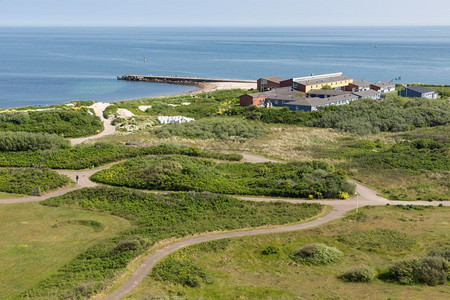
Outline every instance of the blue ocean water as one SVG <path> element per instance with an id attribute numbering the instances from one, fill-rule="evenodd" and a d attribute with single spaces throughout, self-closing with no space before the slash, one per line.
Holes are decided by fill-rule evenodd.
<path id="1" fill-rule="evenodd" d="M 151 83 L 116 81 L 116 75 L 137 74 L 192 76 L 250 79 L 275 75 L 287 78 L 323 73 L 342 72 L 357 79 L 376 80 L 389 80 L 401 76 L 403 82 L 417 82 L 441 84 L 450 84 L 450 27 L 379 27 L 245 28 L 52 28 L 0 27 L 0 107 L 31 105 L 46 105 L 66 102 L 75 99 L 109 101 L 179 93 L 189 91 L 192 87 Z"/>

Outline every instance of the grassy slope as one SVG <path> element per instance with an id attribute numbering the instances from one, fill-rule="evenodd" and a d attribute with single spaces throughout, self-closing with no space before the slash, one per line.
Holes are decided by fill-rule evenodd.
<path id="1" fill-rule="evenodd" d="M 86 211 L 73 208 L 51 208 L 34 203 L 32 204 L 20 204 L 0 206 L 0 218 L 1 222 L 0 231 L 0 258 L 0 274 L 3 274 L 0 283 L 0 294 L 2 299 L 16 296 L 22 291 L 37 283 L 40 279 L 53 272 L 82 252 L 88 247 L 101 240 L 109 238 L 130 227 L 128 220 L 102 213 Z M 94 220 L 100 222 L 105 226 L 102 231 L 96 232 L 93 228 L 77 225 L 67 225 L 54 228 L 53 225 L 70 220 Z"/>
<path id="2" fill-rule="evenodd" d="M 428 208 L 424 210 L 405 209 L 397 207 L 372 207 L 361 210 L 365 216 L 358 221 L 350 217 L 316 229 L 276 235 L 270 235 L 233 239 L 225 250 L 214 252 L 202 250 L 209 248 L 201 245 L 190 247 L 177 253 L 180 257 L 189 259 L 194 263 L 207 270 L 208 276 L 212 277 L 214 284 L 204 284 L 199 288 L 187 288 L 165 282 L 159 282 L 148 277 L 128 299 L 142 299 L 147 295 L 181 295 L 191 299 L 203 298 L 208 299 L 324 299 L 421 299 L 426 295 L 428 299 L 448 299 L 450 295 L 450 285 L 432 287 L 422 286 L 402 286 L 377 280 L 371 283 L 344 283 L 336 277 L 356 265 L 367 264 L 381 271 L 385 270 L 392 262 L 408 257 L 428 252 L 432 248 L 448 245 L 450 234 L 448 215 L 450 208 Z M 336 247 L 345 252 L 346 256 L 341 262 L 326 266 L 309 266 L 297 265 L 290 260 L 288 256 L 292 250 L 310 242 L 322 242 Z M 371 233 L 363 239 L 352 238 L 348 239 L 356 242 L 355 246 L 338 241 L 340 235 L 350 234 L 353 238 L 363 231 L 385 229 L 396 230 L 398 235 L 405 235 L 404 239 L 385 237 Z M 265 256 L 260 253 L 268 245 L 275 245 L 282 249 L 280 254 Z"/>

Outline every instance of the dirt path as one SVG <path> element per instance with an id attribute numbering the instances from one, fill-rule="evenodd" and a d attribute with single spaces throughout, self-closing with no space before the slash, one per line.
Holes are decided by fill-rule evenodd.
<path id="1" fill-rule="evenodd" d="M 104 130 L 100 133 L 96 135 L 88 137 L 78 138 L 74 139 L 70 139 L 71 144 L 74 145 L 80 144 L 86 141 L 96 139 L 115 133 L 115 126 L 111 125 L 111 123 L 112 119 L 105 119 L 103 115 L 104 110 L 109 106 L 112 104 L 108 103 L 98 102 L 89 107 L 92 108 L 97 116 L 102 120 L 104 126 Z"/>

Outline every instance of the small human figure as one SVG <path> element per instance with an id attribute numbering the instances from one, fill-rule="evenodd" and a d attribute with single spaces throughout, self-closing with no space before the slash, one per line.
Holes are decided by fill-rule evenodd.
<path id="1" fill-rule="evenodd" d="M 76 175 L 76 183 L 80 182 L 79 181 L 79 175 Z"/>

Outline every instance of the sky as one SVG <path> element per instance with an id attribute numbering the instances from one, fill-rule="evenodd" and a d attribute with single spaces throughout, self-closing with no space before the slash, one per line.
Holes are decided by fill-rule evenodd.
<path id="1" fill-rule="evenodd" d="M 346 26 L 450 26 L 450 0 L 444 0 L 223 0 L 219 1 L 213 0 L 0 0 L 0 26 L 214 26 L 218 27 L 225 26 Z"/>

